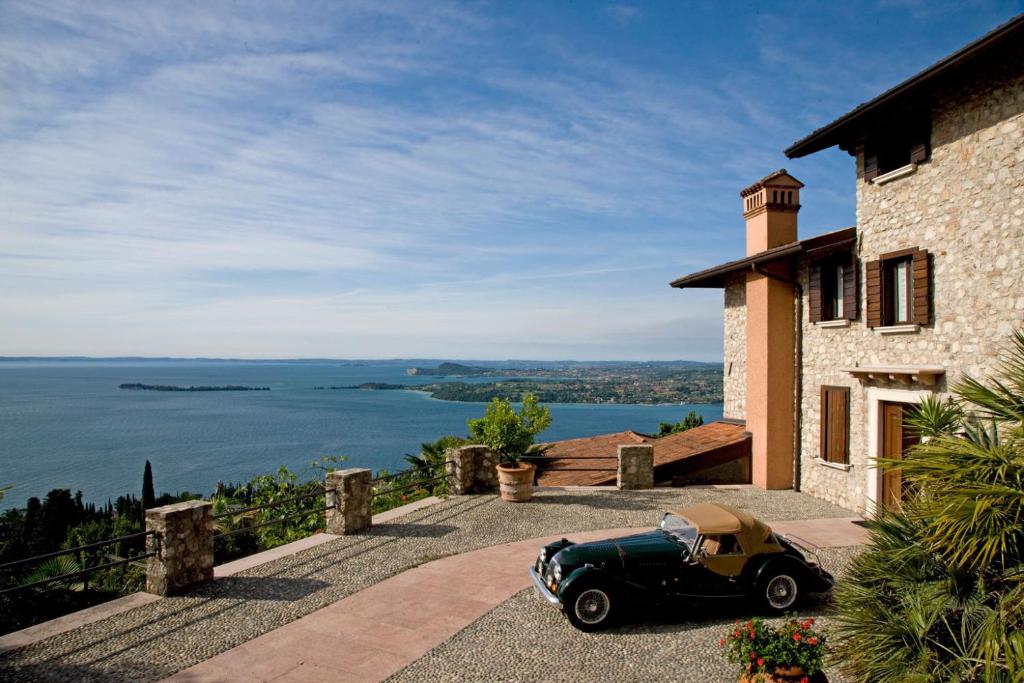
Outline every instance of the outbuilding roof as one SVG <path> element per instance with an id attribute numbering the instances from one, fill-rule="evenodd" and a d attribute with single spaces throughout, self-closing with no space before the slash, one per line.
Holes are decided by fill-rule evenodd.
<path id="1" fill-rule="evenodd" d="M 851 227 L 823 234 L 815 237 L 786 244 L 734 261 L 729 262 L 687 275 L 672 281 L 670 285 L 677 288 L 723 288 L 729 275 L 750 270 L 794 256 L 823 254 L 828 251 L 840 249 L 854 244 L 856 240 L 856 227 Z"/>
<path id="2" fill-rule="evenodd" d="M 838 145 L 847 151 L 851 151 L 853 143 L 861 132 L 895 112 L 926 106 L 932 88 L 949 75 L 1000 48 L 1007 47 L 1019 50 L 1024 41 L 1024 12 L 981 37 L 871 100 L 862 104 L 825 126 L 818 129 L 789 147 L 784 153 L 789 158 L 799 158 Z"/>

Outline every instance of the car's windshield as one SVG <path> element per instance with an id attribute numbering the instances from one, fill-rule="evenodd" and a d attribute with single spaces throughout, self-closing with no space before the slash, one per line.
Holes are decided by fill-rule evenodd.
<path id="1" fill-rule="evenodd" d="M 697 530 L 688 521 L 677 515 L 670 513 L 665 513 L 661 522 L 660 528 L 686 547 L 686 549 L 692 553 L 694 543 L 697 537 Z"/>

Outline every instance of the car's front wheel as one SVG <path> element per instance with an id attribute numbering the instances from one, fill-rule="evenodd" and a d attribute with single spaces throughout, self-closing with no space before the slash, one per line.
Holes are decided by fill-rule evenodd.
<path id="1" fill-rule="evenodd" d="M 783 570 L 770 572 L 766 578 L 759 583 L 759 589 L 760 597 L 765 607 L 776 612 L 784 612 L 794 606 L 800 596 L 799 585 L 795 575 L 791 572 Z"/>
<path id="2" fill-rule="evenodd" d="M 570 622 L 577 628 L 583 631 L 596 631 L 606 628 L 611 624 L 616 612 L 616 603 L 614 595 L 605 587 L 597 585 L 591 585 L 572 591 L 570 595 L 563 598 L 565 612 Z"/>

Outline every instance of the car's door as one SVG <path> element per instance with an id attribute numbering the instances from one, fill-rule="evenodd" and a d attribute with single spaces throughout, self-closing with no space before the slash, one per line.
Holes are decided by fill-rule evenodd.
<path id="1" fill-rule="evenodd" d="M 679 579 L 676 584 L 678 594 L 682 596 L 701 597 L 729 597 L 743 594 L 740 578 L 746 559 L 735 537 L 730 535 L 700 537 L 696 545 L 693 557 L 680 566 Z"/>

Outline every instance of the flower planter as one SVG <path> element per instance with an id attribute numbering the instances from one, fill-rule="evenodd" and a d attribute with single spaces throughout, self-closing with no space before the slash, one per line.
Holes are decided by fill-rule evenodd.
<path id="1" fill-rule="evenodd" d="M 520 462 L 512 465 L 501 464 L 497 465 L 500 495 L 503 500 L 511 502 L 528 502 L 532 499 L 535 465 Z"/>
<path id="2" fill-rule="evenodd" d="M 827 683 L 827 678 L 824 672 L 819 672 L 813 676 L 807 677 L 805 672 L 801 667 L 777 667 L 773 674 L 765 673 L 753 673 L 745 672 L 740 675 L 738 679 L 738 683 L 799 683 L 802 681 L 808 681 L 811 683 Z"/>

